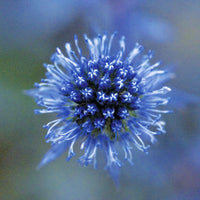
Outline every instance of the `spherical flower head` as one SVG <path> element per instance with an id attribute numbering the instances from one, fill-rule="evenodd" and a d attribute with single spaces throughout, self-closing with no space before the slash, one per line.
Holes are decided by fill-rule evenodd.
<path id="1" fill-rule="evenodd" d="M 57 118 L 44 126 L 47 130 L 46 140 L 52 144 L 52 149 L 45 156 L 41 162 L 39 167 L 51 161 L 68 149 L 68 161 L 75 155 L 73 148 L 76 141 L 80 140 L 81 144 L 81 150 L 85 151 L 78 161 L 81 165 L 86 166 L 91 163 L 96 167 L 96 155 L 98 150 L 104 151 L 106 160 L 106 169 L 115 177 L 117 167 L 118 169 L 122 164 L 118 155 L 117 143 L 124 153 L 124 159 L 132 164 L 132 147 L 134 146 L 146 153 L 149 145 L 145 145 L 155 141 L 155 135 L 165 132 L 164 127 L 164 123 L 161 119 L 161 114 L 170 112 L 159 107 L 168 104 L 168 97 L 165 96 L 170 90 L 170 88 L 161 86 L 169 77 L 169 72 L 157 69 L 160 62 L 150 65 L 150 60 L 154 54 L 150 51 L 147 55 L 140 55 L 144 48 L 137 43 L 127 56 L 125 56 L 125 36 L 119 40 L 119 49 L 113 52 L 112 45 L 116 32 L 109 38 L 106 34 L 100 35 L 92 40 L 84 35 L 85 42 L 89 51 L 89 56 L 85 58 L 79 45 L 77 37 L 74 38 L 77 54 L 73 51 L 69 42 L 65 45 L 67 56 L 65 56 L 58 47 L 51 58 L 52 64 L 44 64 L 47 71 L 45 79 L 34 85 L 38 88 L 30 92 L 35 99 L 38 105 L 44 107 L 44 109 L 36 110 L 36 113 L 57 113 Z"/>

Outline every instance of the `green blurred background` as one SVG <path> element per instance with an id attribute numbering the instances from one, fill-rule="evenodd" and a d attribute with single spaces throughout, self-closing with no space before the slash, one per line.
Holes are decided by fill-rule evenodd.
<path id="1" fill-rule="evenodd" d="M 167 1 L 163 0 L 147 1 L 126 0 L 122 1 L 108 0 L 84 0 L 80 1 L 76 0 L 41 1 L 33 0 L 10 1 L 0 0 L 0 200 L 26 200 L 30 199 L 55 200 L 61 200 L 65 199 L 74 200 L 84 199 L 91 200 L 106 200 L 110 199 L 123 200 L 200 200 L 200 135 L 199 131 L 200 125 L 200 108 L 198 103 L 194 104 L 192 99 L 199 95 L 200 83 L 200 67 L 199 63 L 200 49 L 200 0 L 181 0 Z M 145 49 L 152 49 L 156 52 L 154 60 L 163 60 L 162 66 L 173 68 L 176 73 L 176 77 L 169 85 L 196 96 L 189 97 L 183 92 L 174 105 L 175 113 L 165 117 L 167 134 L 158 136 L 158 142 L 151 148 L 148 156 L 134 149 L 134 166 L 132 167 L 127 164 L 121 169 L 120 187 L 116 188 L 108 174 L 102 170 L 95 170 L 91 167 L 80 167 L 76 161 L 77 156 L 69 162 L 65 161 L 65 154 L 52 163 L 37 171 L 36 167 L 44 154 L 51 146 L 45 143 L 45 131 L 41 126 L 53 118 L 48 116 L 34 115 L 33 110 L 37 107 L 33 99 L 24 95 L 23 91 L 33 87 L 34 82 L 39 82 L 44 76 L 45 71 L 42 65 L 49 62 L 49 58 L 57 46 L 63 48 L 65 42 L 72 42 L 74 34 L 78 35 L 81 41 L 83 33 L 87 33 L 90 37 L 94 37 L 98 33 L 102 33 L 106 30 L 110 33 L 116 30 L 125 35 L 127 43 L 127 50 L 130 50 L 137 41 L 144 45 Z M 77 146 L 76 151 L 78 155 L 79 147 Z M 186 102 L 187 106 L 181 106 Z"/>

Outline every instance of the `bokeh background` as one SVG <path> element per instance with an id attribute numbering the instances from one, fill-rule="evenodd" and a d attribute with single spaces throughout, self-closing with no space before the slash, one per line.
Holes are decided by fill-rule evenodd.
<path id="1" fill-rule="evenodd" d="M 0 0 L 0 200 L 25 200 L 29 199 L 38 200 L 77 200 L 81 199 L 94 200 L 106 200 L 110 199 L 121 200 L 200 200 L 200 194 L 200 114 L 199 97 L 200 81 L 200 66 L 199 62 L 200 52 L 200 0 L 175 0 L 171 1 L 161 0 L 150 1 L 146 0 L 61 0 L 54 1 L 46 0 L 9 0 Z M 174 99 L 171 103 L 175 113 L 165 116 L 167 134 L 158 136 L 158 142 L 152 146 L 148 155 L 134 149 L 134 166 L 124 165 L 121 171 L 120 182 L 121 187 L 117 188 L 107 173 L 103 170 L 95 170 L 91 167 L 80 167 L 76 161 L 76 157 L 69 162 L 65 161 L 65 155 L 36 172 L 36 167 L 44 154 L 50 147 L 44 140 L 45 132 L 41 126 L 52 118 L 48 116 L 34 116 L 33 109 L 37 107 L 33 99 L 24 95 L 23 91 L 33 87 L 34 82 L 39 82 L 44 76 L 45 71 L 42 64 L 50 62 L 49 58 L 57 46 L 63 48 L 65 42 L 72 42 L 74 34 L 78 35 L 81 41 L 83 33 L 87 33 L 90 37 L 94 37 L 98 33 L 104 33 L 104 31 L 111 33 L 116 30 L 121 35 L 126 35 L 127 50 L 131 49 L 136 42 L 143 44 L 146 49 L 152 49 L 156 52 L 154 60 L 162 60 L 162 66 L 166 66 L 175 71 L 177 77 L 168 84 L 174 88 Z M 78 145 L 75 152 L 79 152 Z"/>

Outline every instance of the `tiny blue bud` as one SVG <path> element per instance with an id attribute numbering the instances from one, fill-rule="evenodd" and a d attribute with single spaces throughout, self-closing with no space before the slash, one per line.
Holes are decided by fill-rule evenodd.
<path id="1" fill-rule="evenodd" d="M 123 103 L 131 103 L 133 96 L 129 93 L 131 92 L 125 92 L 123 95 L 122 93 L 121 100 Z"/>
<path id="2" fill-rule="evenodd" d="M 117 113 L 120 118 L 124 119 L 129 116 L 128 110 L 124 107 L 120 107 Z"/>
<path id="3" fill-rule="evenodd" d="M 88 87 L 82 90 L 81 89 L 82 96 L 83 94 L 84 99 L 88 100 L 93 98 L 93 90 L 90 88 Z"/>
<path id="4" fill-rule="evenodd" d="M 108 96 L 108 100 L 110 103 L 117 102 L 118 98 L 118 93 L 112 93 Z"/>
<path id="5" fill-rule="evenodd" d="M 99 88 L 100 90 L 104 89 L 108 89 L 110 87 L 111 81 L 108 74 L 104 75 L 100 80 L 99 84 Z"/>
<path id="6" fill-rule="evenodd" d="M 111 124 L 111 128 L 114 133 L 119 132 L 121 130 L 122 126 L 122 122 L 119 120 L 113 120 Z"/>
<path id="7" fill-rule="evenodd" d="M 76 91 L 71 91 L 70 95 L 70 99 L 73 101 L 78 103 L 79 102 L 82 100 L 81 97 L 81 96 L 80 92 Z"/>
<path id="8" fill-rule="evenodd" d="M 123 89 L 124 85 L 124 80 L 122 78 L 118 77 L 115 79 L 115 87 L 118 92 L 120 90 Z"/>
<path id="9" fill-rule="evenodd" d="M 99 73 L 98 69 L 93 68 L 95 69 L 93 69 L 92 67 L 88 73 L 88 79 L 92 81 L 96 79 L 99 75 Z"/>
<path id="10" fill-rule="evenodd" d="M 102 129 L 105 125 L 105 119 L 103 118 L 97 118 L 94 120 L 94 124 L 95 128 L 99 128 Z"/>
<path id="11" fill-rule="evenodd" d="M 83 77 L 79 76 L 76 78 L 76 83 L 80 88 L 84 88 L 88 86 L 86 85 L 88 85 L 86 81 Z"/>
<path id="12" fill-rule="evenodd" d="M 95 115 L 95 114 L 98 110 L 96 105 L 94 104 L 88 104 L 87 107 L 88 114 L 89 112 L 91 115 Z"/>
<path id="13" fill-rule="evenodd" d="M 114 112 L 115 112 L 114 108 L 105 108 L 107 109 L 103 109 L 103 115 L 105 119 L 110 118 L 114 118 Z"/>
<path id="14" fill-rule="evenodd" d="M 108 100 L 108 98 L 106 94 L 102 91 L 99 91 L 97 94 L 97 101 L 101 104 L 102 104 Z"/>

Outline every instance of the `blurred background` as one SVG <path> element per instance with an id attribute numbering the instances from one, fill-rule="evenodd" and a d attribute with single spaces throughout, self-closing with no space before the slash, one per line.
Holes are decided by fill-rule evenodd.
<path id="1" fill-rule="evenodd" d="M 200 87 L 200 67 L 199 63 L 200 47 L 200 0 L 175 0 L 171 1 L 161 0 L 150 1 L 146 0 L 59 0 L 55 1 L 43 0 L 23 0 L 19 1 L 13 0 L 0 0 L 0 200 L 25 200 L 29 199 L 56 200 L 66 199 L 73 200 L 85 199 L 90 200 L 105 200 L 109 199 L 122 200 L 200 200 L 200 194 L 200 113 L 200 109 L 198 96 Z M 95 170 L 91 167 L 80 167 L 76 161 L 77 156 L 69 162 L 65 162 L 66 155 L 61 155 L 57 160 L 36 172 L 36 167 L 45 153 L 51 146 L 45 143 L 45 131 L 41 126 L 52 119 L 48 116 L 34 115 L 33 110 L 37 107 L 33 99 L 24 95 L 23 91 L 33 87 L 34 82 L 39 82 L 44 76 L 45 71 L 42 63 L 49 63 L 51 54 L 54 53 L 56 47 L 63 49 L 65 42 L 73 42 L 73 37 L 76 33 L 81 41 L 84 33 L 92 37 L 99 33 L 106 32 L 110 33 L 117 31 L 126 37 L 126 51 L 131 50 L 137 41 L 147 49 L 155 50 L 154 61 L 162 60 L 162 66 L 175 70 L 176 76 L 169 84 L 174 90 L 175 97 L 171 104 L 175 113 L 164 117 L 167 123 L 165 135 L 158 136 L 158 142 L 152 146 L 148 155 L 134 149 L 134 166 L 124 165 L 121 170 L 120 187 L 117 188 L 105 170 Z M 75 152 L 79 152 L 78 145 Z"/>

